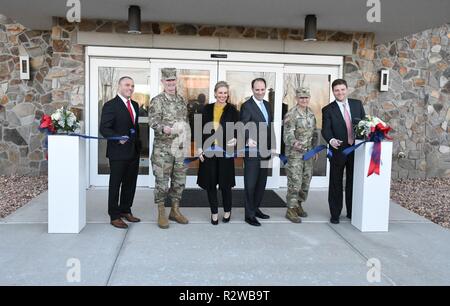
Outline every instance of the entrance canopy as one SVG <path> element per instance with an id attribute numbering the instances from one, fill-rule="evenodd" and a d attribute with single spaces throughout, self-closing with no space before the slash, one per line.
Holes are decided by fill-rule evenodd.
<path id="1" fill-rule="evenodd" d="M 305 16 L 314 13 L 317 17 L 319 30 L 370 32 L 375 33 L 376 43 L 383 43 L 407 36 L 449 22 L 450 0 L 381 0 L 377 1 L 355 0 L 342 0 L 338 1 L 326 0 L 248 0 L 244 1 L 240 0 L 156 0 L 151 2 L 142 0 L 93 0 L 89 1 L 81 1 L 81 19 L 96 19 L 127 20 L 128 9 L 129 5 L 140 5 L 142 21 L 221 25 L 236 26 L 247 26 L 281 28 L 303 28 Z M 65 16 L 68 9 L 66 1 L 40 0 L 33 1 L 33 9 L 29 9 L 30 2 L 26 0 L 15 0 L 2 3 L 0 13 L 9 17 L 32 29 L 39 30 L 51 29 L 52 23 L 52 16 Z M 371 7 L 366 6 L 368 2 L 381 2 L 381 23 L 371 23 L 366 20 L 367 13 Z"/>

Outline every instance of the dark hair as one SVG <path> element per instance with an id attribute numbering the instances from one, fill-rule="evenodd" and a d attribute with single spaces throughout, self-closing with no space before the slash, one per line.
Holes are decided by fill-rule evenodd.
<path id="1" fill-rule="evenodd" d="M 198 102 L 202 104 L 204 104 L 205 100 L 206 102 L 206 98 L 205 94 L 201 93 L 200 93 L 197 98 Z"/>
<path id="2" fill-rule="evenodd" d="M 120 78 L 118 82 L 120 84 L 122 80 L 127 79 L 131 79 L 129 80 L 134 81 L 131 77 L 127 76 L 124 76 Z"/>
<path id="3" fill-rule="evenodd" d="M 251 82 L 252 89 L 253 87 L 254 89 L 254 84 L 257 82 L 263 82 L 265 86 L 266 87 L 267 87 L 266 80 L 263 78 L 257 78 L 255 79 Z"/>
<path id="4" fill-rule="evenodd" d="M 333 81 L 332 85 L 332 89 L 334 89 L 335 86 L 340 85 L 345 85 L 347 89 L 348 87 L 347 82 L 343 79 L 337 79 Z"/>

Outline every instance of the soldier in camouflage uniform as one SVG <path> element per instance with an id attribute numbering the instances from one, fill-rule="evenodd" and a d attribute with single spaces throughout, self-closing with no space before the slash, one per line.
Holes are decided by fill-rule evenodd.
<path id="1" fill-rule="evenodd" d="M 177 80 L 175 68 L 163 68 L 161 81 L 164 87 L 164 91 L 152 99 L 149 108 L 149 125 L 154 131 L 154 141 L 151 159 L 153 172 L 155 179 L 155 186 L 154 199 L 155 203 L 158 207 L 158 226 L 165 229 L 169 227 L 169 222 L 165 210 L 165 201 L 168 196 L 171 200 L 172 206 L 169 216 L 169 219 L 182 224 L 188 224 L 188 219 L 180 213 L 179 207 L 181 196 L 185 186 L 187 169 L 183 162 L 184 158 L 184 150 L 183 145 L 187 147 L 184 137 L 186 131 L 190 132 L 189 126 L 187 122 L 187 106 L 183 98 L 176 93 L 176 88 Z"/>
<path id="2" fill-rule="evenodd" d="M 287 209 L 286 218 L 295 223 L 301 223 L 301 217 L 307 217 L 307 213 L 302 208 L 302 202 L 306 201 L 312 176 L 313 166 L 313 158 L 306 161 L 302 159 L 304 154 L 316 146 L 318 141 L 318 133 L 316 129 L 316 119 L 312 111 L 308 106 L 310 98 L 310 93 L 308 88 L 300 88 L 296 90 L 296 96 L 297 104 L 288 111 L 284 118 L 284 141 L 286 145 L 286 154 L 288 161 L 286 168 L 288 184 L 287 199 Z M 314 160 L 318 159 L 316 154 Z"/>

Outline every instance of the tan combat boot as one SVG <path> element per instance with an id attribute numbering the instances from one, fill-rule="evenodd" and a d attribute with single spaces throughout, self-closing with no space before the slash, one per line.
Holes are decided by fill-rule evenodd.
<path id="1" fill-rule="evenodd" d="M 181 213 L 179 209 L 179 204 L 177 203 L 173 203 L 172 206 L 169 216 L 169 219 L 173 221 L 175 221 L 182 224 L 186 224 L 188 223 L 188 219 L 184 216 Z"/>
<path id="2" fill-rule="evenodd" d="M 292 222 L 295 223 L 301 223 L 301 220 L 299 216 L 298 216 L 296 211 L 295 208 L 288 208 L 286 214 L 286 218 Z"/>
<path id="3" fill-rule="evenodd" d="M 308 216 L 307 212 L 303 210 L 301 203 L 300 201 L 298 208 L 297 206 L 295 209 L 298 216 L 304 218 Z"/>
<path id="4" fill-rule="evenodd" d="M 163 229 L 165 229 L 169 228 L 169 222 L 166 215 L 165 208 L 164 204 L 158 204 L 158 226 Z"/>

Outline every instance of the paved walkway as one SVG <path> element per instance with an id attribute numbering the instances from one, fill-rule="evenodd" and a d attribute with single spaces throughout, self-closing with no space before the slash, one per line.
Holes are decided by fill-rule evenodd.
<path id="1" fill-rule="evenodd" d="M 293 224 L 284 218 L 285 209 L 278 208 L 262 209 L 272 217 L 258 228 L 252 227 L 243 222 L 243 208 L 234 208 L 231 223 L 212 226 L 209 222 L 209 208 L 182 208 L 182 212 L 192 221 L 187 225 L 171 224 L 168 230 L 160 230 L 156 224 L 156 210 L 151 189 L 139 189 L 135 198 L 134 214 L 142 218 L 143 222 L 131 225 L 128 230 L 120 230 L 110 226 L 106 209 L 107 189 L 102 189 L 88 190 L 88 224 L 80 234 L 47 234 L 47 193 L 42 194 L 10 216 L 0 220 L 0 285 L 221 285 L 450 285 L 450 231 L 435 224 L 393 203 L 390 212 L 390 228 L 388 233 L 361 233 L 343 216 L 339 225 L 330 225 L 326 190 L 312 190 L 305 207 L 310 216 L 301 224 Z M 379 282 L 369 282 L 367 276 L 369 268 L 366 263 L 369 259 L 380 264 L 381 272 Z M 74 270 L 71 259 L 80 264 L 80 282 L 68 282 L 67 277 Z M 285 196 L 285 190 L 278 190 L 280 196 Z M 375 272 L 372 279 L 378 279 Z"/>

